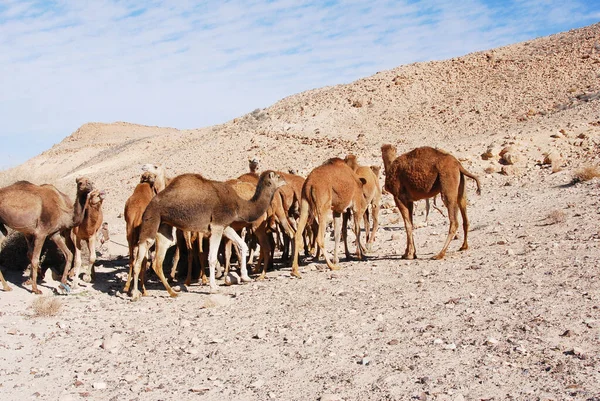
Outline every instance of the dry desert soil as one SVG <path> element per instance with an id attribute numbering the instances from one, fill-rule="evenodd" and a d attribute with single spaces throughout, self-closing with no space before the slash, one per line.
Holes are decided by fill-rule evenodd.
<path id="1" fill-rule="evenodd" d="M 0 253 L 0 263 L 13 291 L 0 293 L 0 399 L 5 400 L 412 400 L 600 400 L 600 178 L 594 177 L 600 162 L 600 23 L 588 27 L 449 60 L 406 65 L 347 84 L 316 89 L 294 95 L 218 126 L 189 130 L 143 126 L 123 122 L 86 124 L 50 149 L 19 166 L 0 172 L 0 187 L 25 178 L 35 183 L 52 183 L 73 197 L 76 177 L 86 175 L 108 194 L 103 210 L 111 231 L 111 241 L 99 256 L 97 280 L 66 296 L 54 294 L 58 284 L 48 273 L 40 297 L 31 294 L 9 245 Z M 221 181 L 246 173 L 249 158 L 260 157 L 261 169 L 296 170 L 304 176 L 328 158 L 354 153 L 362 165 L 381 164 L 380 146 L 392 142 L 402 152 L 424 145 L 442 148 L 456 156 L 468 170 L 480 176 L 484 191 L 477 197 L 472 181 L 467 182 L 470 250 L 458 252 L 462 236 L 452 242 L 446 259 L 439 261 L 429 259 L 440 250 L 448 229 L 448 219 L 433 210 L 428 225 L 414 231 L 419 260 L 402 260 L 406 240 L 403 223 L 389 195 L 384 195 L 377 241 L 366 261 L 341 260 L 341 271 L 329 271 L 322 260 L 302 260 L 303 280 L 290 277 L 290 264 L 278 258 L 267 280 L 226 287 L 220 280 L 218 293 L 210 293 L 207 286 L 178 284 L 180 296 L 171 299 L 153 274 L 149 278 L 149 295 L 134 303 L 122 290 L 128 267 L 123 206 L 139 179 L 142 163 L 161 163 L 172 177 L 190 171 Z M 417 203 L 415 222 L 424 222 L 424 202 Z M 327 250 L 334 245 L 327 234 Z M 506 147 L 510 156 L 498 156 Z"/>

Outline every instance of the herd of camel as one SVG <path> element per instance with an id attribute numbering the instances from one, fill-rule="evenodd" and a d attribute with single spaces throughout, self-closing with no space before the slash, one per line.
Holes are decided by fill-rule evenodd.
<path id="1" fill-rule="evenodd" d="M 171 279 L 174 275 L 180 253 L 185 246 L 188 257 L 188 270 L 185 284 L 190 285 L 193 259 L 200 261 L 202 282 L 210 285 L 211 291 L 216 290 L 215 268 L 220 250 L 224 248 L 226 284 L 230 278 L 228 274 L 232 243 L 237 251 L 241 282 L 251 281 L 246 267 L 249 246 L 239 233 L 246 232 L 245 238 L 258 242 L 260 251 L 256 271 L 263 270 L 258 279 L 264 279 L 267 267 L 272 266 L 276 242 L 286 255 L 292 251 L 292 275 L 300 278 L 298 259 L 300 249 L 304 247 L 306 255 L 316 251 L 316 258 L 322 253 L 330 270 L 339 270 L 338 248 L 340 240 L 344 240 L 346 256 L 350 257 L 346 235 L 349 218 L 354 220 L 352 225 L 356 240 L 356 257 L 360 260 L 370 251 L 376 235 L 382 190 L 379 183 L 379 166 L 359 166 L 355 155 L 348 155 L 345 159 L 333 158 L 312 170 L 305 179 L 291 171 L 287 173 L 268 170 L 258 175 L 258 162 L 250 159 L 250 172 L 224 182 L 209 180 L 198 174 L 184 174 L 168 179 L 162 166 L 145 164 L 140 181 L 127 201 L 124 212 L 129 250 L 129 274 L 124 289 L 135 300 L 146 294 L 144 275 L 154 246 L 152 268 L 171 296 L 177 296 L 164 275 L 163 264 L 167 250 L 177 244 Z M 106 193 L 96 189 L 89 179 L 84 177 L 76 179 L 77 189 L 75 202 L 52 185 L 36 185 L 24 180 L 0 189 L 0 250 L 7 235 L 7 227 L 23 233 L 28 245 L 28 256 L 31 266 L 30 284 L 33 293 L 40 294 L 37 284 L 41 250 L 46 239 L 50 238 L 64 254 L 66 261 L 61 280 L 63 286 L 71 278 L 73 287 L 77 287 L 80 272 L 82 243 L 86 242 L 90 253 L 91 280 L 94 280 L 95 240 L 103 219 L 101 206 Z M 402 258 L 411 259 L 417 258 L 413 237 L 413 206 L 415 201 L 440 195 L 448 211 L 449 231 L 442 249 L 433 259 L 442 259 L 458 228 L 458 210 L 462 216 L 464 236 L 460 250 L 468 250 L 468 226 L 465 176 L 475 180 L 480 195 L 480 183 L 478 177 L 468 172 L 455 157 L 444 151 L 428 147 L 420 147 L 399 156 L 394 146 L 387 144 L 381 147 L 385 176 L 384 190 L 391 194 L 403 218 L 408 241 Z M 325 230 L 332 218 L 333 222 L 335 246 L 332 260 L 325 250 Z M 365 228 L 366 244 L 361 243 L 361 222 Z M 5 291 L 11 290 L 0 271 L 0 278 Z M 209 279 L 205 275 L 205 264 L 209 266 Z"/>

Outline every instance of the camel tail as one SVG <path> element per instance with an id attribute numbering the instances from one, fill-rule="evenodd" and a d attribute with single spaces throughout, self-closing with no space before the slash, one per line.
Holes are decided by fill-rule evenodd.
<path id="1" fill-rule="evenodd" d="M 477 195 L 481 195 L 481 187 L 479 179 L 479 177 L 469 172 L 461 165 L 460 166 L 460 170 L 461 174 L 462 174 L 474 180 L 475 180 L 477 187 L 477 192 L 476 190 Z"/>
<path id="2" fill-rule="evenodd" d="M 8 232 L 4 224 L 0 222 L 0 233 L 5 236 L 9 235 L 8 234 Z"/>

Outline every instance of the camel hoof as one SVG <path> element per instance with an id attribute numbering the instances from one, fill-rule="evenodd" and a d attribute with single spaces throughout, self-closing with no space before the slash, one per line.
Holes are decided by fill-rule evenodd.
<path id="1" fill-rule="evenodd" d="M 27 280 L 23 282 L 23 285 L 30 285 L 32 284 L 32 280 L 31 279 L 27 279 Z"/>
<path id="2" fill-rule="evenodd" d="M 230 286 L 232 285 L 232 281 L 230 276 L 228 276 L 230 275 L 226 276 L 224 280 L 225 284 L 225 285 Z M 217 289 L 211 286 L 211 291 L 213 291 Z"/>
<path id="3" fill-rule="evenodd" d="M 3 289 L 5 292 L 12 291 L 12 288 L 9 286 L 4 286 Z"/>
<path id="4" fill-rule="evenodd" d="M 186 280 L 184 283 L 185 286 L 187 287 L 191 286 L 191 280 Z"/>
<path id="5" fill-rule="evenodd" d="M 218 293 L 219 291 L 217 286 L 211 286 L 210 289 L 210 293 Z"/>
<path id="6" fill-rule="evenodd" d="M 261 281 L 266 279 L 266 274 L 262 273 L 264 274 L 259 275 L 256 279 L 257 281 Z"/>
<path id="7" fill-rule="evenodd" d="M 170 297 L 174 298 L 178 297 L 178 293 L 173 291 L 174 292 L 169 292 Z"/>
<path id="8" fill-rule="evenodd" d="M 32 292 L 37 295 L 41 295 L 42 293 L 42 291 L 36 288 L 37 289 L 32 289 Z"/>
<path id="9" fill-rule="evenodd" d="M 458 250 L 460 251 L 464 251 L 469 249 L 468 245 L 464 245 Z"/>
<path id="10" fill-rule="evenodd" d="M 341 267 L 339 265 L 335 264 L 336 265 L 329 266 L 330 270 L 341 270 Z"/>
<path id="11" fill-rule="evenodd" d="M 434 256 L 430 259 L 435 260 L 440 260 L 444 258 L 445 254 L 439 254 Z"/>
<path id="12" fill-rule="evenodd" d="M 91 283 L 92 281 L 92 277 L 90 275 L 86 274 L 84 274 L 82 278 L 83 281 L 87 283 Z"/>
<path id="13" fill-rule="evenodd" d="M 248 276 L 242 276 L 241 278 L 241 282 L 252 282 L 253 280 Z"/>
<path id="14" fill-rule="evenodd" d="M 138 291 L 134 290 L 133 292 L 132 290 L 131 299 L 133 301 L 138 301 L 140 299 L 141 293 Z"/>
<path id="15" fill-rule="evenodd" d="M 299 272 L 292 272 L 291 275 L 293 277 L 295 277 L 299 279 L 302 279 L 302 277 Z"/>

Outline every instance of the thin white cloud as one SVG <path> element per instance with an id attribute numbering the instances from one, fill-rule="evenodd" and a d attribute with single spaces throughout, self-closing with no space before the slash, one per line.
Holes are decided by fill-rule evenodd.
<path id="1" fill-rule="evenodd" d="M 3 80 L 0 103 L 1 136 L 50 136 L 55 143 L 84 122 L 125 120 L 137 123 L 190 128 L 220 123 L 258 107 L 264 107 L 283 97 L 299 91 L 349 81 L 406 63 L 451 57 L 548 34 L 596 22 L 600 13 L 600 4 L 586 1 L 518 0 L 507 2 L 472 0 L 457 2 L 449 0 L 413 1 L 271 1 L 262 0 L 193 2 L 95 0 L 91 2 L 6 0 L 0 3 L 0 67 Z M 34 154 L 8 148 L 19 161 Z"/>

